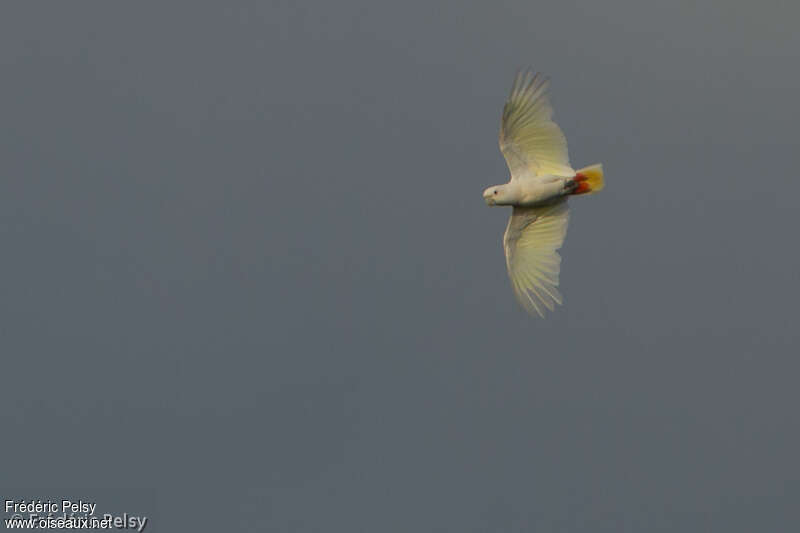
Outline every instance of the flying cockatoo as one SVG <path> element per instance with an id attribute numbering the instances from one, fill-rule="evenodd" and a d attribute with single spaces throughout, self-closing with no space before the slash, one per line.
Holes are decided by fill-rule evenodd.
<path id="1" fill-rule="evenodd" d="M 523 69 L 517 74 L 503 110 L 499 139 L 499 145 L 509 167 L 511 176 L 508 183 L 487 188 L 482 195 L 489 206 L 512 206 L 513 210 L 503 240 L 509 277 L 517 299 L 528 312 L 544 316 L 544 309 L 554 310 L 554 303 L 562 304 L 562 298 L 558 290 L 561 258 L 557 251 L 563 243 L 567 229 L 569 215 L 568 196 L 595 193 L 604 187 L 602 164 L 595 164 L 576 171 L 570 165 L 565 137 L 558 125 L 552 121 L 553 112 L 548 99 L 548 80 L 538 73 Z"/>

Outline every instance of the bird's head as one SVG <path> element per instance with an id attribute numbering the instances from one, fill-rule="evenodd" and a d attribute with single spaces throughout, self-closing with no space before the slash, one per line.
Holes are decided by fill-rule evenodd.
<path id="1" fill-rule="evenodd" d="M 495 185 L 486 189 L 483 193 L 483 197 L 488 206 L 493 206 L 510 205 L 513 200 L 511 193 L 507 185 Z"/>

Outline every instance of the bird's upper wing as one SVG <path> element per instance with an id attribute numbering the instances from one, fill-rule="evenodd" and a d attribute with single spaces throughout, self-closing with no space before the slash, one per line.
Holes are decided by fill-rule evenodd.
<path id="1" fill-rule="evenodd" d="M 550 174 L 560 176 L 572 176 L 574 172 L 569 163 L 567 144 L 564 134 L 552 119 L 553 111 L 549 101 L 548 93 L 549 81 L 539 74 L 535 74 L 528 70 L 523 70 L 518 73 L 512 86 L 511 92 L 503 110 L 499 139 L 500 148 L 508 164 L 512 179 L 531 174 L 538 175 Z"/>
<path id="2" fill-rule="evenodd" d="M 536 313 L 543 317 L 545 307 L 552 311 L 555 303 L 562 304 L 562 298 L 558 290 L 561 257 L 557 251 L 561 246 L 566 234 L 569 216 L 569 211 L 566 199 L 562 199 L 556 203 L 541 207 L 514 207 L 504 237 L 504 245 L 508 271 L 513 289 L 520 303 L 531 313 Z"/>

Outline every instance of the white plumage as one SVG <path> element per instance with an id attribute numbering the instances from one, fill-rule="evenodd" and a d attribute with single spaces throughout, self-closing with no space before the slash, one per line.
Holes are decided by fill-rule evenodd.
<path id="1" fill-rule="evenodd" d="M 573 176 L 574 172 L 569 162 L 566 138 L 557 124 L 552 121 L 553 110 L 549 102 L 549 81 L 540 74 L 534 74 L 529 71 L 519 71 L 512 86 L 511 92 L 503 110 L 499 140 L 500 148 L 507 162 L 511 172 L 511 179 L 527 176 L 532 172 L 536 175 L 548 175 Z"/>
<path id="2" fill-rule="evenodd" d="M 490 187 L 483 192 L 488 205 L 511 205 L 513 209 L 504 237 L 504 247 L 508 272 L 517 299 L 529 312 L 544 316 L 544 309 L 554 310 L 554 304 L 562 304 L 562 297 L 558 290 L 561 257 L 558 253 L 566 234 L 569 217 L 567 196 L 600 191 L 604 185 L 602 165 L 594 165 L 575 171 L 570 165 L 565 135 L 553 120 L 548 94 L 549 82 L 539 74 L 524 70 L 517 74 L 503 111 L 499 139 L 500 148 L 507 162 L 511 175 L 509 183 Z"/>

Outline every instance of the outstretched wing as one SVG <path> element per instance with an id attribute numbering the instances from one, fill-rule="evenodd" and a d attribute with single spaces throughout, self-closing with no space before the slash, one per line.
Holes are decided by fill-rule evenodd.
<path id="1" fill-rule="evenodd" d="M 567 144 L 564 134 L 552 119 L 553 112 L 548 95 L 549 81 L 540 74 L 523 69 L 516 76 L 508 99 L 504 106 L 498 143 L 510 169 L 512 180 L 529 174 L 542 175 L 573 176 L 574 172 L 569 163 Z"/>
<path id="2" fill-rule="evenodd" d="M 562 304 L 562 298 L 558 290 L 561 257 L 557 251 L 563 243 L 568 226 L 569 212 L 566 199 L 562 199 L 557 203 L 542 207 L 514 207 L 504 237 L 504 245 L 508 271 L 513 290 L 519 301 L 529 312 L 544 316 L 544 307 L 552 311 L 555 303 Z"/>

